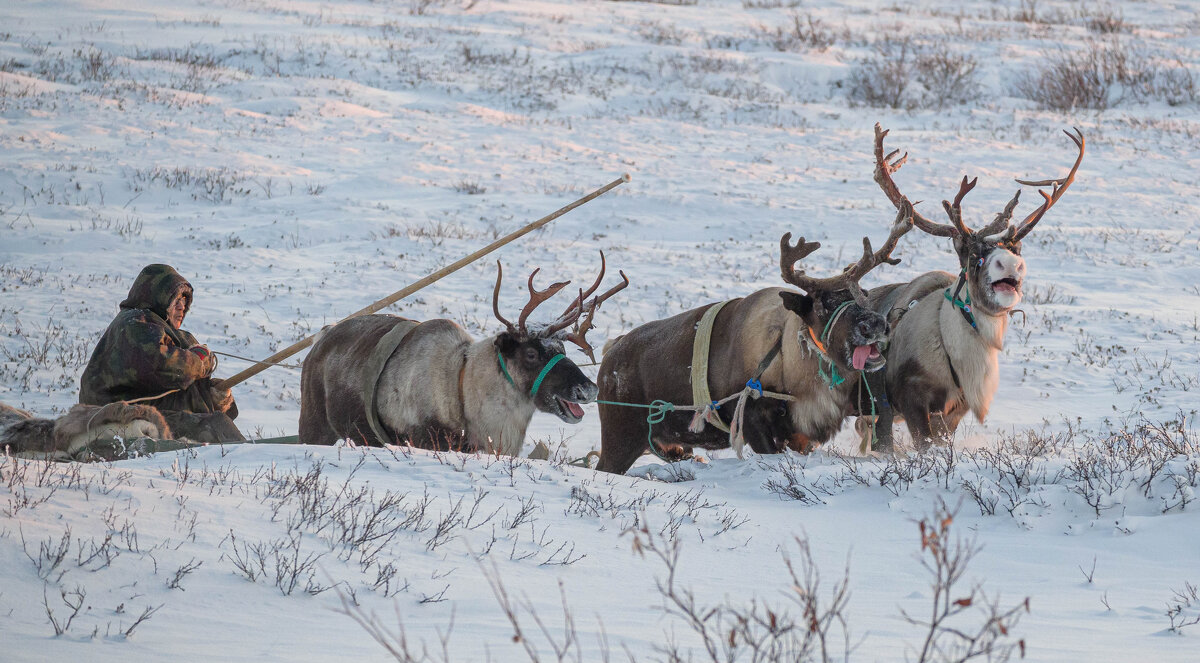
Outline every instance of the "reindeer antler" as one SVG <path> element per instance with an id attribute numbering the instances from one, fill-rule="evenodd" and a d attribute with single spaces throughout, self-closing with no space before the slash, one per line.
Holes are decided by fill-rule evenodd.
<path id="1" fill-rule="evenodd" d="M 962 220 L 961 209 L 961 201 L 977 184 L 978 178 L 969 179 L 965 176 L 961 180 L 960 188 L 954 199 L 953 203 L 943 200 L 943 206 L 953 225 L 957 232 L 962 236 L 968 236 L 973 233 L 965 224 Z"/>
<path id="2" fill-rule="evenodd" d="M 603 251 L 600 251 L 601 263 L 599 274 L 591 286 L 585 291 L 581 290 L 579 297 L 571 302 L 565 311 L 547 328 L 546 335 L 549 336 L 565 328 L 574 322 L 582 311 L 583 302 L 588 297 L 592 295 L 602 282 L 606 271 L 606 261 Z"/>
<path id="3" fill-rule="evenodd" d="M 543 330 L 540 334 L 549 337 L 574 324 L 573 330 L 564 338 L 576 344 L 594 361 L 593 349 L 586 340 L 585 335 L 593 326 L 592 321 L 600 304 L 629 285 L 629 281 L 623 271 L 619 272 L 623 282 L 606 291 L 585 304 L 585 300 L 599 288 L 606 272 L 606 261 L 601 250 L 601 266 L 599 274 L 591 286 L 586 290 L 580 289 L 578 296 L 557 319 Z"/>
<path id="4" fill-rule="evenodd" d="M 1085 140 L 1080 130 L 1073 127 L 1075 133 L 1064 130 L 1064 132 L 1078 148 L 1077 159 L 1068 174 L 1064 178 L 1035 181 L 1016 180 L 1019 184 L 1038 187 L 1051 186 L 1051 193 L 1047 194 L 1044 190 L 1038 189 L 1044 200 L 1043 204 L 1028 216 L 1014 231 L 1014 240 L 1019 241 L 1028 234 L 1049 209 L 1058 201 L 1072 183 L 1081 164 L 1085 149 Z"/>
<path id="5" fill-rule="evenodd" d="M 540 268 L 536 268 L 530 275 L 528 279 L 528 288 L 530 299 L 523 309 L 519 317 L 517 326 L 520 334 L 527 334 L 526 321 L 531 313 L 541 304 L 549 299 L 571 283 L 569 281 L 553 283 L 543 290 L 539 292 L 535 287 L 533 281 Z"/>
<path id="6" fill-rule="evenodd" d="M 932 222 L 914 211 L 913 216 L 914 224 L 924 232 L 937 236 L 964 238 L 974 236 L 994 237 L 1002 235 L 1013 241 L 1019 241 L 1030 232 L 1046 211 L 1056 203 L 1073 181 L 1084 155 L 1085 141 L 1079 129 L 1074 128 L 1075 134 L 1063 131 L 1077 145 L 1079 152 L 1071 171 L 1063 178 L 1034 181 L 1016 180 L 1019 184 L 1038 187 L 1052 186 L 1051 194 L 1039 190 L 1045 202 L 1016 227 L 1010 225 L 1013 212 L 1018 203 L 1020 194 L 1019 190 L 993 221 L 979 231 L 973 231 L 963 222 L 961 214 L 961 201 L 976 184 L 977 180 L 964 177 L 953 203 L 943 200 L 943 205 L 951 221 L 951 225 Z M 899 159 L 892 161 L 899 150 L 884 155 L 883 140 L 889 132 L 876 123 L 874 150 L 876 164 L 874 178 L 890 201 L 899 208 L 901 201 L 908 200 L 900 192 L 891 175 L 903 165 L 907 158 L 907 153 Z"/>
<path id="7" fill-rule="evenodd" d="M 499 295 L 502 278 L 502 267 L 501 262 L 497 259 L 497 276 L 496 283 L 494 287 L 493 298 L 493 311 L 496 318 L 505 325 L 508 333 L 516 333 L 516 329 L 513 324 L 501 315 L 499 311 L 498 299 Z"/>
<path id="8" fill-rule="evenodd" d="M 1003 231 L 1008 227 L 1014 211 L 1019 201 L 1021 191 L 1018 188 L 1013 197 L 1001 212 L 997 214 L 996 218 L 990 223 L 979 231 L 978 234 L 986 236 L 990 236 L 996 233 Z"/>
<path id="9" fill-rule="evenodd" d="M 900 238 L 914 226 L 915 215 L 911 203 L 905 198 L 901 197 L 897 216 L 887 239 L 878 251 L 873 251 L 869 237 L 863 237 L 863 256 L 856 262 L 849 265 L 837 276 L 821 278 L 808 277 L 803 269 L 796 271 L 795 264 L 820 248 L 820 242 L 807 242 L 802 236 L 794 247 L 790 243 L 791 233 L 785 233 L 780 239 L 781 259 L 781 274 L 784 281 L 810 293 L 817 291 L 832 291 L 849 289 L 857 301 L 864 302 L 865 296 L 857 282 L 879 264 L 898 264 L 901 260 L 890 256 Z"/>
<path id="10" fill-rule="evenodd" d="M 903 203 L 909 200 L 900 192 L 891 175 L 900 169 L 909 157 L 907 153 L 893 161 L 899 150 L 894 150 L 884 155 L 883 139 L 888 135 L 889 130 L 883 130 L 880 124 L 876 123 L 874 128 L 875 132 L 874 152 L 876 164 L 874 174 L 874 179 L 895 207 L 900 210 Z M 957 231 L 954 226 L 936 223 L 931 221 L 922 215 L 915 211 L 915 203 L 911 203 L 913 223 L 924 232 L 939 236 L 953 237 Z"/>
<path id="11" fill-rule="evenodd" d="M 584 307 L 580 309 L 584 315 L 576 314 L 574 329 L 565 336 L 566 340 L 573 342 L 595 363 L 594 350 L 585 337 L 587 332 L 593 328 L 593 318 L 600 304 L 616 293 L 624 289 L 630 284 L 625 272 L 618 270 L 623 282 L 611 288 L 602 294 L 594 298 Z M 578 301 L 582 302 L 585 295 L 581 293 Z"/>
<path id="12" fill-rule="evenodd" d="M 522 335 L 527 335 L 526 321 L 531 313 L 542 303 L 570 284 L 570 281 L 553 283 L 544 290 L 538 291 L 534 286 L 533 281 L 540 268 L 535 269 L 528 278 L 528 287 L 530 299 L 521 312 L 516 327 L 499 313 L 498 299 L 502 277 L 502 266 L 499 260 L 497 262 L 498 272 L 493 294 L 493 312 L 497 319 L 504 324 L 509 332 Z"/>

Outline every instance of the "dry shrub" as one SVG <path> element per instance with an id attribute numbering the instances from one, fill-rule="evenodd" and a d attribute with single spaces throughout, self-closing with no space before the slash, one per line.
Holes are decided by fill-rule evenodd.
<path id="1" fill-rule="evenodd" d="M 793 8 L 801 5 L 801 0 L 742 0 L 742 6 L 746 9 L 762 9 Z"/>
<path id="2" fill-rule="evenodd" d="M 921 43 L 909 38 L 886 40 L 875 43 L 871 55 L 859 62 L 852 71 L 848 81 L 850 101 L 855 104 L 911 110 L 921 108 L 943 109 L 947 106 L 966 103 L 977 98 L 980 90 L 976 77 L 978 63 L 972 55 L 956 52 L 944 43 Z"/>
<path id="3" fill-rule="evenodd" d="M 687 36 L 687 32 L 672 24 L 668 24 L 651 21 L 643 21 L 635 25 L 634 30 L 643 40 L 654 44 L 678 46 L 683 44 Z"/>
<path id="4" fill-rule="evenodd" d="M 679 6 L 692 6 L 697 4 L 698 0 L 609 0 L 616 2 L 644 2 L 652 4 Z"/>
<path id="5" fill-rule="evenodd" d="M 931 514 L 918 522 L 921 538 L 921 564 L 929 574 L 933 602 L 932 611 L 913 616 L 901 608 L 901 617 L 910 624 L 925 629 L 925 636 L 917 661 L 923 663 L 934 661 L 960 663 L 972 660 L 1007 662 L 1014 654 L 1025 657 L 1025 642 L 1012 634 L 1022 615 L 1030 610 L 1029 598 L 1010 606 L 1002 607 L 997 595 L 988 596 L 979 583 L 964 587 L 966 570 L 982 547 L 973 539 L 951 533 L 956 510 L 949 507 L 939 498 Z"/>
<path id="6" fill-rule="evenodd" d="M 834 44 L 835 40 L 833 31 L 825 26 L 823 22 L 809 14 L 803 16 L 793 11 L 787 23 L 777 26 L 758 26 L 755 30 L 755 37 L 770 44 L 773 49 L 781 52 L 814 49 L 823 51 Z"/>
<path id="7" fill-rule="evenodd" d="M 1130 27 L 1125 21 L 1122 13 L 1119 9 L 1107 4 L 1101 4 L 1091 8 L 1080 8 L 1080 14 L 1089 30 L 1102 34 L 1116 34 L 1130 31 Z"/>
<path id="8" fill-rule="evenodd" d="M 1163 66 L 1160 62 L 1134 47 L 1115 39 L 1109 41 L 1089 41 L 1082 50 L 1074 51 L 1059 50 L 1045 55 L 1043 64 L 1017 81 L 1016 92 L 1046 109 L 1066 111 L 1081 108 L 1104 110 L 1128 100 L 1136 101 L 1161 100 L 1172 106 L 1196 102 L 1197 98 L 1196 81 L 1191 69 L 1179 60 L 1172 66 Z"/>

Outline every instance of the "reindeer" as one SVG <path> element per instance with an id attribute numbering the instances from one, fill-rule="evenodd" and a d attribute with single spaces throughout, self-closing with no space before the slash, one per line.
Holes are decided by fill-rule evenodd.
<path id="1" fill-rule="evenodd" d="M 858 372 L 879 370 L 885 363 L 880 349 L 889 331 L 884 317 L 866 308 L 866 295 L 857 282 L 880 263 L 898 264 L 890 255 L 900 237 L 913 227 L 907 205 L 897 218 L 881 250 L 873 252 L 869 238 L 863 238 L 864 255 L 835 277 L 813 278 L 795 265 L 821 247 L 802 238 L 793 247 L 790 232 L 780 238 L 782 280 L 807 293 L 802 295 L 782 288 L 770 288 L 720 304 L 711 304 L 636 328 L 608 345 L 599 371 L 601 448 L 598 470 L 623 474 L 652 443 L 662 456 L 683 457 L 694 446 L 710 449 L 730 447 L 730 438 L 714 427 L 695 429 L 690 413 L 670 412 L 651 426 L 644 410 L 614 403 L 649 404 L 657 400 L 685 404 L 693 401 L 692 362 L 698 327 L 707 310 L 722 305 L 712 322 L 707 375 L 711 394 L 718 397 L 742 391 L 749 380 L 759 378 L 762 389 L 785 395 L 792 400 L 764 397 L 746 401 L 740 428 L 747 444 L 757 453 L 778 453 L 787 448 L 805 452 L 833 436 L 852 407 Z M 717 414 L 724 423 L 731 423 L 734 408 L 722 407 Z"/>
<path id="2" fill-rule="evenodd" d="M 964 177 L 953 202 L 942 201 L 951 225 L 933 222 L 913 211 L 913 224 L 930 235 L 951 238 L 959 260 L 960 274 L 937 271 L 924 274 L 910 282 L 873 288 L 868 299 L 872 309 L 888 317 L 892 330 L 887 352 L 887 371 L 868 382 L 875 394 L 876 422 L 864 417 L 855 425 L 867 445 L 873 423 L 880 451 L 892 449 L 892 419 L 896 411 L 903 417 L 918 449 L 924 449 L 934 442 L 947 442 L 968 410 L 983 422 L 998 386 L 998 356 L 1011 312 L 1020 301 L 1027 267 L 1021 255 L 1021 242 L 1072 184 L 1082 161 L 1086 142 L 1077 128 L 1074 134 L 1065 132 L 1078 148 L 1078 156 L 1066 177 L 1036 181 L 1016 180 L 1020 185 L 1051 188 L 1050 192 L 1038 189 L 1045 201 L 1016 226 L 1010 223 L 1020 195 L 1020 189 L 991 223 L 976 231 L 964 224 L 960 203 L 978 181 Z M 912 208 L 891 177 L 905 162 L 908 154 L 896 159 L 899 149 L 884 155 L 883 141 L 888 132 L 875 125 L 875 180 L 897 209 Z M 871 402 L 861 402 L 860 414 L 870 413 Z"/>
<path id="3" fill-rule="evenodd" d="M 550 413 L 573 425 L 585 416 L 580 405 L 594 400 L 598 389 L 564 353 L 564 340 L 573 342 L 591 357 L 593 352 L 585 337 L 600 304 L 630 283 L 621 271 L 622 283 L 587 301 L 604 279 L 605 266 L 602 252 L 600 274 L 590 288 L 582 290 L 557 320 L 542 328 L 527 327 L 528 316 L 541 304 L 566 287 L 570 282 L 554 283 L 541 292 L 534 287 L 535 268 L 528 281 L 529 298 L 515 326 L 500 314 L 498 300 L 503 273 L 499 261 L 492 310 L 506 331 L 476 342 L 456 323 L 442 319 L 419 322 L 393 315 L 370 315 L 348 319 L 322 331 L 302 366 L 299 441 L 304 444 L 331 444 L 343 438 L 374 443 L 408 443 L 426 448 L 466 450 L 518 455 L 534 410 Z"/>

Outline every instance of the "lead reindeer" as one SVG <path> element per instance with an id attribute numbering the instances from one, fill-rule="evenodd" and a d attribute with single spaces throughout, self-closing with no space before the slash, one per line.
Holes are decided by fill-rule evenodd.
<path id="1" fill-rule="evenodd" d="M 416 446 L 518 455 L 534 410 L 552 413 L 568 424 L 578 423 L 585 414 L 579 405 L 595 400 L 597 387 L 564 353 L 564 340 L 572 342 L 592 357 L 592 349 L 585 337 L 600 303 L 628 285 L 628 279 L 588 301 L 603 281 L 605 267 L 602 253 L 601 271 L 593 285 L 578 296 L 552 324 L 537 328 L 526 325 L 532 311 L 570 284 L 556 282 L 540 292 L 533 284 L 537 269 L 528 278 L 529 298 L 515 326 L 500 314 L 498 300 L 503 273 L 499 265 L 493 296 L 493 312 L 506 331 L 475 342 L 457 323 L 442 319 L 419 322 L 392 315 L 367 315 L 343 321 L 321 333 L 303 364 L 299 438 L 303 444 L 331 444 L 342 438 L 373 443 L 410 443 Z"/>
<path id="2" fill-rule="evenodd" d="M 1036 181 L 1016 180 L 1021 185 L 1051 188 L 1050 192 L 1039 190 L 1044 202 L 1017 225 L 1010 223 L 1020 190 L 990 224 L 973 231 L 962 219 L 961 202 L 978 181 L 964 177 L 953 202 L 942 201 L 951 224 L 936 223 L 913 211 L 915 227 L 934 236 L 951 238 L 960 263 L 960 274 L 932 271 L 910 282 L 873 288 L 869 298 L 872 309 L 887 316 L 892 328 L 883 380 L 871 380 L 875 393 L 886 387 L 886 399 L 876 399 L 877 418 L 874 427 L 880 451 L 892 449 L 892 419 L 895 412 L 904 418 L 917 449 L 927 448 L 932 442 L 947 442 L 968 410 L 982 423 L 998 387 L 998 358 L 1011 312 L 1020 301 L 1026 272 L 1020 244 L 1053 205 L 1057 203 L 1074 180 L 1084 155 L 1085 143 L 1081 132 L 1065 132 L 1079 150 L 1070 172 L 1062 178 Z M 907 154 L 897 159 L 898 149 L 885 155 L 883 141 L 888 132 L 875 125 L 875 180 L 896 208 L 912 208 L 891 177 L 907 160 Z M 865 417 L 856 425 L 866 444 L 870 442 L 872 422 Z M 869 401 L 864 401 L 860 412 L 871 412 Z"/>
<path id="3" fill-rule="evenodd" d="M 662 456 L 682 458 L 694 447 L 712 449 L 729 447 L 731 436 L 718 427 L 698 425 L 691 412 L 670 412 L 651 427 L 645 410 L 615 403 L 649 404 L 656 400 L 678 403 L 694 402 L 692 362 L 697 347 L 707 351 L 707 382 L 703 391 L 719 398 L 742 391 L 751 379 L 759 378 L 762 390 L 785 395 L 789 400 L 768 397 L 746 400 L 741 426 L 745 442 L 758 453 L 777 453 L 789 448 L 804 452 L 831 438 L 852 408 L 860 372 L 880 370 L 885 361 L 879 350 L 889 331 L 883 317 L 867 308 L 867 299 L 857 282 L 877 265 L 899 263 L 889 255 L 902 235 L 912 228 L 911 209 L 905 204 L 881 250 L 872 251 L 870 240 L 864 237 L 864 255 L 838 275 L 816 279 L 795 266 L 821 246 L 802 238 L 793 246 L 788 232 L 780 239 L 782 280 L 804 291 L 804 295 L 781 288 L 770 288 L 720 304 L 711 304 L 636 328 L 607 346 L 597 379 L 600 388 L 601 452 L 597 470 L 624 474 L 651 443 Z M 710 309 L 720 306 L 711 319 L 711 345 L 697 344 L 698 329 Z M 731 405 L 716 413 L 726 425 L 734 421 Z"/>

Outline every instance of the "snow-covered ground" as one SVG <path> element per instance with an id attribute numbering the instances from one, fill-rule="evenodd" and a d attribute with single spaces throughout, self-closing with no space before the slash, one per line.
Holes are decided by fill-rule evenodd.
<path id="1" fill-rule="evenodd" d="M 728 452 L 671 469 L 645 458 L 627 478 L 544 462 L 341 448 L 226 447 L 84 468 L 0 461 L 0 659 L 27 660 L 392 658 L 342 607 L 425 642 L 440 661 L 439 633 L 450 627 L 449 660 L 530 660 L 524 642 L 557 660 L 533 614 L 563 643 L 561 588 L 580 639 L 564 660 L 666 659 L 671 642 L 709 660 L 694 629 L 663 610 L 667 566 L 653 551 L 680 545 L 674 585 L 727 620 L 764 602 L 800 614 L 785 555 L 803 580 L 801 536 L 821 577 L 821 600 L 845 576 L 852 660 L 918 660 L 926 632 L 900 615 L 923 619 L 933 603 L 918 521 L 936 524 L 939 502 L 957 513 L 950 531 L 981 543 L 953 600 L 979 585 L 1004 610 L 1030 599 L 1007 643 L 1023 639 L 1030 660 L 1195 660 L 1197 625 L 1170 629 L 1200 617 L 1200 523 L 1193 500 L 1200 454 L 1184 434 L 1138 428 L 1166 421 L 1195 424 L 1200 335 L 1200 24 L 1191 2 L 1154 0 L 1115 4 L 1037 1 L 700 0 L 671 2 L 402 0 L 322 3 L 250 0 L 99 3 L 51 0 L 6 4 L 0 21 L 0 401 L 51 416 L 74 404 L 82 365 L 142 265 L 169 262 L 197 286 L 186 327 L 215 350 L 262 358 L 627 172 L 633 180 L 496 254 L 509 276 L 501 304 L 514 312 L 525 302 L 521 275 L 541 266 L 543 279 L 591 281 L 601 249 L 633 282 L 599 314 L 594 346 L 646 321 L 778 283 L 778 239 L 785 231 L 822 241 L 812 271 L 835 271 L 856 254 L 862 235 L 880 241 L 895 213 L 872 180 L 872 125 L 889 127 L 888 145 L 911 154 L 896 182 L 934 220 L 964 174 L 981 178 L 963 206 L 969 224 L 991 220 L 1023 180 L 1062 176 L 1075 155 L 1061 129 L 1078 126 L 1089 143 L 1076 183 L 1024 243 L 1030 281 L 1001 358 L 1000 389 L 987 421 L 960 429 L 958 456 L 856 461 L 830 454 L 737 460 Z M 494 260 L 474 264 L 389 309 L 419 319 L 450 317 L 478 337 L 498 331 L 490 306 Z M 299 370 L 276 367 L 237 387 L 241 429 L 253 437 L 295 433 L 299 407 Z M 1062 99 L 1053 68 L 1087 55 L 1115 77 L 1104 96 L 1069 111 L 1046 108 L 1039 95 Z M 957 265 L 947 241 L 912 232 L 899 243 L 900 265 L 870 274 L 867 287 Z M 593 408 L 578 427 L 536 414 L 527 443 L 546 441 L 566 460 L 600 447 Z M 527 637 L 519 643 L 487 580 L 501 578 Z M 359 537 L 368 506 L 380 512 L 379 538 Z M 1017 214 L 1028 214 L 1039 198 L 1027 189 Z M 833 447 L 849 451 L 854 439 L 847 425 Z M 979 601 L 960 619 L 979 627 Z M 221 376 L 246 365 L 224 357 Z"/>

